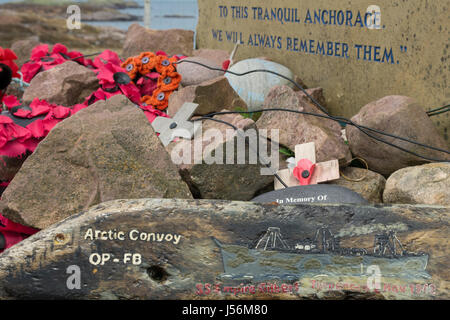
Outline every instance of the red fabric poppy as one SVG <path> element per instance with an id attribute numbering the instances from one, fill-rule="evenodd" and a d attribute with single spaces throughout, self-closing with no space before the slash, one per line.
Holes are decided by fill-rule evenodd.
<path id="1" fill-rule="evenodd" d="M 151 96 L 156 88 L 158 87 L 158 83 L 157 80 L 160 76 L 159 73 L 151 73 L 147 76 L 144 76 L 139 79 L 136 84 L 139 89 L 140 93 L 141 96 L 145 96 L 149 95 Z M 154 74 L 157 74 L 156 79 L 154 75 Z"/>
<path id="2" fill-rule="evenodd" d="M 25 128 L 23 128 L 15 124 L 12 119 L 8 117 L 0 115 L 0 155 L 11 157 L 16 157 L 21 155 L 25 153 L 28 148 L 33 148 L 33 143 L 30 144 L 31 133 Z"/>
<path id="3" fill-rule="evenodd" d="M 153 106 L 142 104 L 142 102 L 139 106 L 144 112 L 149 122 L 152 123 L 155 118 L 158 117 L 165 117 L 169 118 L 169 116 L 165 113 L 152 107 Z"/>
<path id="4" fill-rule="evenodd" d="M 84 104 L 90 105 L 94 103 L 99 100 L 106 100 L 113 96 L 119 94 L 123 94 L 127 96 L 131 101 L 137 104 L 140 102 L 140 98 L 141 96 L 139 90 L 130 79 L 130 83 L 117 83 L 115 77 L 116 74 L 121 73 L 127 75 L 126 71 L 118 65 L 109 62 L 99 66 L 97 77 L 101 86 L 98 90 L 93 93 L 85 100 Z"/>
<path id="5" fill-rule="evenodd" d="M 101 54 L 97 56 L 91 64 L 95 69 L 98 69 L 103 66 L 109 63 L 113 64 L 114 65 L 119 66 L 123 63 L 122 62 L 118 55 L 114 52 L 110 50 L 106 50 L 101 53 Z"/>
<path id="6" fill-rule="evenodd" d="M 6 218 L 0 214 L 0 232 L 3 236 L 5 240 L 5 246 L 2 250 L 0 247 L 0 254 L 5 249 L 7 249 L 31 235 L 36 233 L 40 230 L 33 228 L 24 226 L 20 224 L 14 222 Z"/>
<path id="7" fill-rule="evenodd" d="M 88 66 L 92 64 L 92 61 L 84 58 L 80 52 L 76 51 L 68 51 L 67 47 L 59 43 L 58 43 L 53 46 L 51 53 L 49 50 L 49 46 L 46 44 L 41 44 L 32 49 L 30 61 L 26 63 L 22 66 L 21 71 L 23 75 L 23 80 L 26 82 L 30 82 L 38 72 L 48 70 L 69 60 L 73 60 L 83 65 Z"/>
<path id="8" fill-rule="evenodd" d="M 229 67 L 231 62 L 230 60 L 225 60 L 222 64 L 222 68 L 224 71 L 228 70 Z"/>
<path id="9" fill-rule="evenodd" d="M 5 105 L 9 110 L 17 106 L 20 106 L 21 104 L 18 98 L 12 95 L 5 95 L 3 98 L 3 102 Z"/>
<path id="10" fill-rule="evenodd" d="M 20 78 L 20 76 L 18 73 L 19 69 L 15 62 L 12 60 L 16 60 L 17 58 L 16 54 L 10 49 L 6 48 L 4 50 L 1 46 L 0 49 L 0 63 L 7 65 L 12 71 L 12 77 L 15 78 Z"/>

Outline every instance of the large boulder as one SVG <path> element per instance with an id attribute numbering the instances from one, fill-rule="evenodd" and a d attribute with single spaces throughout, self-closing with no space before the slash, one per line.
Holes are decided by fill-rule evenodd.
<path id="1" fill-rule="evenodd" d="M 169 98 L 168 111 L 168 115 L 173 117 L 178 111 L 184 103 L 189 102 L 199 104 L 199 107 L 195 110 L 195 115 L 205 115 L 213 112 L 217 112 L 225 108 L 229 110 L 247 111 L 247 104 L 240 98 L 230 85 L 227 79 L 223 76 L 203 82 L 199 85 L 184 87 L 172 93 Z"/>
<path id="2" fill-rule="evenodd" d="M 93 92 L 99 88 L 98 79 L 93 71 L 73 61 L 67 61 L 47 71 L 39 72 L 32 80 L 29 87 L 25 91 L 23 97 L 24 104 L 30 104 L 36 98 L 43 99 L 51 103 L 66 106 L 71 106 L 82 102 Z"/>
<path id="3" fill-rule="evenodd" d="M 341 177 L 337 180 L 331 181 L 327 183 L 340 186 L 345 187 L 358 193 L 367 200 L 372 203 L 381 203 L 382 201 L 384 187 L 385 189 L 386 180 L 383 176 L 375 172 L 368 170 L 360 168 L 354 167 L 348 167 L 343 169 L 341 173 Z"/>
<path id="4" fill-rule="evenodd" d="M 388 96 L 370 103 L 363 107 L 351 120 L 357 124 L 379 130 L 386 133 L 417 141 L 423 144 L 446 150 L 448 149 L 444 138 L 440 135 L 432 122 L 422 107 L 414 99 L 403 96 Z M 386 176 L 402 168 L 422 164 L 428 161 L 396 148 L 375 140 L 353 126 L 347 125 L 346 134 L 351 150 L 354 155 L 365 159 L 368 163 L 370 169 Z M 445 153 L 426 148 L 391 137 L 378 134 L 367 130 L 368 133 L 400 147 L 426 157 L 441 160 L 450 160 L 450 155 Z"/>
<path id="5" fill-rule="evenodd" d="M 70 299 L 192 300 L 269 299 L 343 299 L 448 300 L 450 295 L 448 288 L 450 255 L 448 251 L 449 207 L 400 205 L 381 206 L 324 204 L 292 206 L 209 200 L 146 199 L 114 200 L 100 204 L 37 233 L 0 255 L 0 299 Z M 179 307 L 171 318 L 181 318 Z"/>
<path id="6" fill-rule="evenodd" d="M 162 30 L 156 30 L 148 29 L 136 23 L 128 28 L 127 36 L 125 42 L 122 56 L 125 58 L 138 55 L 142 52 L 156 52 L 161 50 L 166 52 L 169 56 L 178 54 L 182 55 L 191 56 L 193 52 L 193 46 L 194 32 L 189 30 L 176 29 Z"/>
<path id="7" fill-rule="evenodd" d="M 88 207 L 104 201 L 123 198 L 153 197 L 158 198 L 192 198 L 190 191 L 179 175 L 176 167 L 165 150 L 142 111 L 135 107 L 124 95 L 117 95 L 106 101 L 100 101 L 58 124 L 38 146 L 34 153 L 28 158 L 5 192 L 2 197 L 2 213 L 11 220 L 30 226 L 42 229 Z"/>
<path id="8" fill-rule="evenodd" d="M 388 178 L 383 196 L 384 202 L 389 203 L 427 204 L 430 205 L 445 205 L 450 206 L 450 163 L 433 163 L 423 165 L 404 168 L 395 172 Z"/>
<path id="9" fill-rule="evenodd" d="M 209 199 L 239 200 L 246 201 L 250 200 L 261 190 L 273 184 L 273 175 L 261 175 L 261 168 L 265 168 L 256 157 L 246 157 L 244 163 L 239 163 L 237 158 L 241 155 L 255 154 L 255 150 L 258 146 L 254 120 L 243 118 L 240 114 L 214 115 L 214 119 L 227 122 L 242 130 L 244 135 L 256 134 L 250 137 L 248 141 L 244 142 L 241 136 L 237 136 L 233 128 L 223 123 L 207 120 L 202 122 L 202 128 L 192 140 L 181 139 L 168 145 L 167 149 L 175 163 L 177 163 L 181 174 L 190 187 L 193 194 L 196 198 Z M 253 149 L 249 150 L 249 143 L 253 144 Z M 264 158 L 270 157 L 270 151 Z"/>
<path id="10" fill-rule="evenodd" d="M 334 159 L 338 159 L 341 165 L 346 165 L 351 158 L 351 153 L 341 136 L 341 129 L 339 123 L 332 120 L 314 116 L 280 111 L 269 111 L 263 113 L 256 123 L 259 129 L 279 130 L 279 137 L 278 141 L 281 145 L 285 146 L 294 151 L 296 145 L 311 142 L 315 142 L 316 152 L 316 161 L 321 162 Z M 294 90 L 287 86 L 275 86 L 268 94 L 264 102 L 263 109 L 272 108 L 278 108 L 302 111 L 318 114 L 323 114 L 306 96 L 303 92 Z M 320 90 L 314 89 L 307 89 L 307 92 L 318 97 Z"/>
<path id="11" fill-rule="evenodd" d="M 212 70 L 207 68 L 195 63 L 201 63 L 209 67 L 221 70 L 222 66 L 215 63 L 215 62 L 203 57 L 189 57 L 184 60 L 183 58 L 177 66 L 177 71 L 182 77 L 181 83 L 184 87 L 194 85 L 198 85 L 203 82 L 217 78 L 224 75 L 224 71 L 220 71 Z M 183 60 L 189 61 L 184 63 Z"/>

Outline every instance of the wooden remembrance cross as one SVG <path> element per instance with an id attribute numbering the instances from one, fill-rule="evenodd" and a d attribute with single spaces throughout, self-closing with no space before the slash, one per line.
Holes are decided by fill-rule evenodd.
<path id="1" fill-rule="evenodd" d="M 338 160 L 332 160 L 324 162 L 316 163 L 315 146 L 314 142 L 302 144 L 295 146 L 295 163 L 303 179 L 298 179 L 294 174 L 295 168 L 291 168 L 280 170 L 277 173 L 282 180 L 286 183 L 288 187 L 292 187 L 302 185 L 316 184 L 327 181 L 339 179 L 339 165 Z M 276 190 L 285 188 L 276 178 L 275 181 L 274 189 Z"/>

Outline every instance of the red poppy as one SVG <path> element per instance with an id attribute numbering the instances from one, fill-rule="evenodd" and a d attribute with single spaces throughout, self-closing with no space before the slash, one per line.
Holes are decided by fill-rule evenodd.
<path id="1" fill-rule="evenodd" d="M 18 98 L 12 95 L 5 95 L 3 98 L 3 102 L 5 105 L 9 110 L 14 107 L 18 106 L 22 105 L 21 104 Z"/>
<path id="2" fill-rule="evenodd" d="M 92 94 L 85 100 L 85 104 L 90 105 L 99 100 L 106 100 L 118 94 L 124 94 L 132 101 L 137 104 L 140 102 L 140 98 L 141 96 L 139 91 L 123 68 L 110 62 L 99 66 L 97 77 L 101 86 L 99 89 Z"/>
<path id="3" fill-rule="evenodd" d="M 23 80 L 26 82 L 30 82 L 38 72 L 48 70 L 69 60 L 73 60 L 82 65 L 87 66 L 91 65 L 93 61 L 85 59 L 81 53 L 77 51 L 68 51 L 67 47 L 58 43 L 53 46 L 51 53 L 49 50 L 49 46 L 46 44 L 42 44 L 38 45 L 33 49 L 31 53 L 31 57 L 30 61 L 26 63 L 22 66 L 21 71 L 23 75 Z"/>
<path id="4" fill-rule="evenodd" d="M 76 105 L 73 109 L 66 107 L 53 104 L 46 101 L 35 98 L 28 108 L 19 108 L 12 113 L 16 117 L 26 119 L 31 119 L 44 116 L 44 118 L 38 119 L 23 127 L 17 124 L 9 117 L 5 115 L 0 115 L 0 155 L 11 157 L 17 157 L 27 152 L 33 152 L 38 144 L 53 128 L 59 122 L 77 112 L 87 106 L 81 105 Z M 11 114 L 14 109 L 10 108 Z"/>
<path id="5" fill-rule="evenodd" d="M 105 50 L 92 61 L 90 61 L 90 67 L 91 65 L 94 69 L 98 69 L 107 64 L 110 63 L 114 65 L 119 66 L 123 63 L 122 62 L 119 57 L 116 53 L 110 50 Z"/>
<path id="6" fill-rule="evenodd" d="M 6 48 L 7 49 L 3 49 L 1 46 L 0 49 L 0 63 L 7 65 L 12 71 L 12 77 L 16 78 L 20 78 L 20 76 L 18 73 L 19 68 L 13 60 L 16 60 L 17 58 L 16 54 L 10 49 Z"/>
<path id="7" fill-rule="evenodd" d="M 158 117 L 169 117 L 167 114 L 161 111 L 156 109 L 149 105 L 144 104 L 146 103 L 143 103 L 139 104 L 139 106 L 144 112 L 145 115 L 150 123 L 152 123 L 155 118 Z"/>
<path id="8" fill-rule="evenodd" d="M 17 243 L 23 240 L 29 236 L 38 232 L 40 230 L 33 228 L 24 226 L 20 224 L 14 222 L 4 217 L 0 213 L 0 232 L 3 236 L 4 242 L 2 247 L 0 247 L 0 253 L 16 244 Z M 8 182 L 2 182 L 0 186 L 5 187 L 10 183 Z"/>
<path id="9" fill-rule="evenodd" d="M 33 143 L 31 132 L 27 129 L 15 124 L 13 120 L 6 116 L 0 115 L 0 155 L 8 157 L 16 157 L 26 153 L 27 150 L 36 148 L 37 142 L 34 146 Z"/>

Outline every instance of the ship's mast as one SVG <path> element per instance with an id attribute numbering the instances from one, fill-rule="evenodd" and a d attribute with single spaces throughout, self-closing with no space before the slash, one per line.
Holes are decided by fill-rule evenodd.
<path id="1" fill-rule="evenodd" d="M 280 228 L 276 227 L 269 227 L 265 234 L 264 235 L 258 242 L 255 248 L 256 249 L 270 250 L 273 249 L 289 249 L 289 247 L 283 238 L 282 239 Z"/>
<path id="2" fill-rule="evenodd" d="M 335 240 L 334 236 L 333 235 L 330 230 L 326 227 L 320 227 L 316 232 L 316 233 L 314 241 L 319 247 L 319 240 L 321 246 L 322 252 L 330 251 L 334 251 L 336 249 Z"/>

